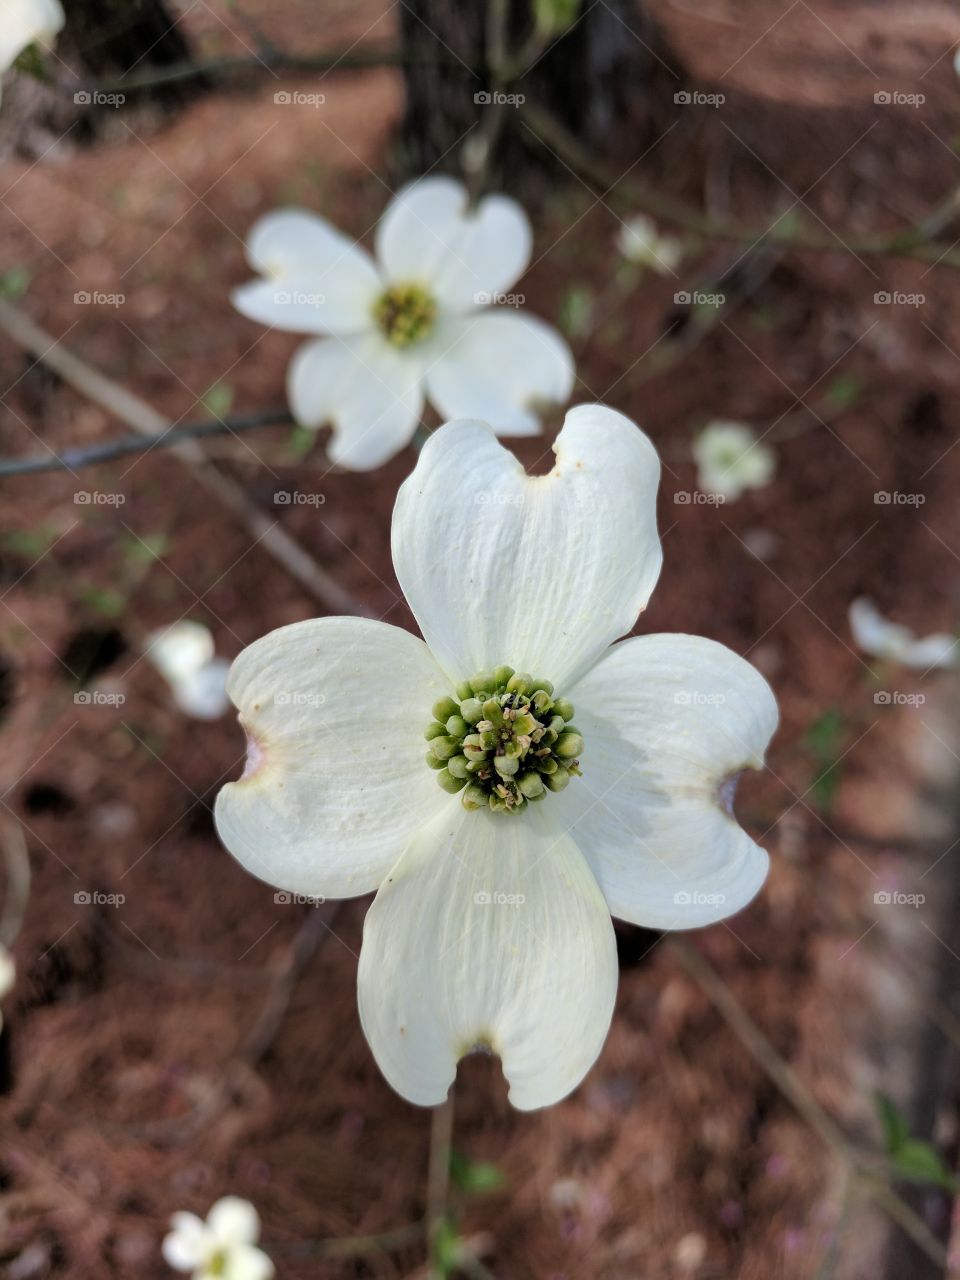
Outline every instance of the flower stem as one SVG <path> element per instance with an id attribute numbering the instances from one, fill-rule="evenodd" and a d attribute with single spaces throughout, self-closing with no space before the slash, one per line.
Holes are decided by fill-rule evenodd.
<path id="1" fill-rule="evenodd" d="M 447 1100 L 433 1110 L 431 1121 L 427 1195 L 427 1239 L 431 1269 L 430 1274 L 433 1280 L 445 1280 L 446 1269 L 438 1258 L 437 1246 L 447 1218 L 453 1124 L 454 1118 L 454 1085 L 450 1090 Z"/>

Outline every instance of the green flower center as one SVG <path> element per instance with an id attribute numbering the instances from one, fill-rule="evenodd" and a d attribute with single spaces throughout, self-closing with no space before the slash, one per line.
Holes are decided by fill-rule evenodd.
<path id="1" fill-rule="evenodd" d="M 432 707 L 433 719 L 423 733 L 429 744 L 425 762 L 436 771 L 438 784 L 448 793 L 460 793 L 463 806 L 470 811 L 486 808 L 498 813 L 519 813 L 528 803 L 542 800 L 548 791 L 561 792 L 579 772 L 579 759 L 585 742 L 573 722 L 574 708 L 566 699 L 553 697 L 553 685 L 547 680 L 516 672 L 507 665 L 490 672 L 484 672 L 456 687 L 456 698 L 446 696 Z"/>
<path id="2" fill-rule="evenodd" d="M 419 284 L 394 284 L 376 301 L 373 311 L 375 322 L 394 346 L 404 348 L 422 341 L 431 331 L 435 323 L 437 308 L 434 298 Z"/>
<path id="3" fill-rule="evenodd" d="M 208 1275 L 217 1277 L 225 1275 L 228 1261 L 226 1250 L 220 1248 L 212 1254 L 206 1265 L 206 1270 Z"/>

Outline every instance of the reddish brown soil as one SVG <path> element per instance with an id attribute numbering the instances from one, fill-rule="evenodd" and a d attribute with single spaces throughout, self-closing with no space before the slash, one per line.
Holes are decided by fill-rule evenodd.
<path id="1" fill-rule="evenodd" d="M 185 615 L 207 622 L 227 657 L 270 628 L 317 613 L 317 605 L 200 490 L 172 455 L 156 454 L 87 472 L 4 482 L 2 659 L 10 671 L 0 771 L 4 807 L 24 824 L 34 869 L 34 888 L 16 952 L 21 978 L 7 1008 L 0 1120 L 0 1260 L 10 1277 L 164 1277 L 157 1246 L 170 1213 L 235 1192 L 257 1203 L 281 1277 L 422 1276 L 419 1243 L 339 1261 L 322 1256 L 322 1241 L 402 1227 L 423 1214 L 429 1116 L 398 1099 L 379 1076 L 357 1022 L 354 981 L 366 901 L 348 903 L 322 924 L 284 1015 L 252 1054 L 247 1042 L 306 916 L 241 871 L 216 842 L 208 808 L 220 782 L 237 774 L 243 741 L 231 719 L 200 726 L 177 714 L 138 649 L 147 630 Z M 886 1084 L 882 1054 L 868 1070 L 876 1016 L 866 993 L 870 954 L 897 961 L 885 923 L 864 947 L 878 884 L 913 884 L 933 857 L 898 845 L 901 708 L 878 708 L 845 622 L 849 600 L 862 592 L 920 632 L 953 624 L 958 600 L 958 277 L 948 269 L 837 255 L 777 253 L 750 294 L 676 366 L 641 382 L 649 352 L 675 314 L 672 279 L 601 290 L 591 340 L 580 342 L 581 400 L 600 399 L 638 419 L 665 458 L 661 513 L 666 565 L 643 629 L 703 632 L 749 655 L 774 682 L 784 714 L 767 773 L 743 785 L 741 815 L 774 856 L 769 886 L 743 915 L 694 939 L 780 1051 L 838 1122 L 873 1143 L 870 1091 Z M 833 1246 L 852 1256 L 839 1166 L 656 937 L 624 927 L 619 1007 L 603 1057 L 575 1096 L 542 1115 L 512 1113 L 494 1063 L 465 1062 L 458 1087 L 457 1150 L 501 1167 L 506 1188 L 457 1206 L 494 1276 L 546 1280 L 802 1280 L 822 1274 Z M 362 235 L 389 198 L 383 175 L 401 87 L 393 71 L 325 76 L 325 110 L 275 106 L 270 76 L 237 93 L 211 92 L 167 125 L 121 116 L 100 144 L 5 166 L 0 262 L 31 272 L 23 309 L 73 349 L 174 418 L 200 416 L 199 396 L 225 381 L 236 413 L 281 404 L 285 364 L 300 339 L 256 328 L 231 310 L 227 287 L 247 277 L 241 239 L 256 214 L 284 201 L 305 203 Z M 953 141 L 959 86 L 942 55 L 957 20 L 931 6 L 907 43 L 891 9 L 868 15 L 836 0 L 843 38 L 831 41 L 804 6 L 751 50 L 776 15 L 759 3 L 704 28 L 684 10 L 662 7 L 679 49 L 709 88 L 745 50 L 722 113 L 683 120 L 636 171 L 713 209 L 755 219 L 803 194 L 819 219 L 859 233 L 919 216 L 958 180 Z M 372 476 L 330 472 L 319 447 L 301 461 L 279 428 L 211 449 L 267 510 L 278 487 L 324 492 L 324 507 L 282 509 L 282 524 L 381 618 L 412 628 L 389 562 L 392 497 L 414 461 L 409 451 Z M 537 216 L 537 262 L 522 284 L 530 308 L 551 318 L 571 288 L 614 278 L 616 217 L 573 177 L 557 185 Z M 123 430 L 0 340 L 0 452 L 9 455 L 107 439 Z M 776 484 L 727 508 L 676 504 L 673 494 L 695 488 L 688 440 L 712 416 L 769 425 L 780 417 Z M 342 5 L 319 22 L 293 1 L 278 5 L 276 40 L 309 49 L 361 38 L 381 9 Z M 741 252 L 713 246 L 692 256 L 683 287 L 707 287 Z M 892 67 L 903 92 L 923 83 L 924 111 L 872 106 Z M 77 684 L 124 693 L 123 707 L 75 705 Z M 875 291 L 894 288 L 926 294 L 922 308 L 875 306 Z M 835 709 L 841 720 L 825 756 L 810 745 L 810 728 Z M 125 495 L 121 508 L 76 505 L 78 487 Z M 77 290 L 124 293 L 119 308 L 75 306 Z M 878 489 L 923 494 L 924 506 L 876 506 Z M 814 781 L 843 752 L 831 808 Z M 120 907 L 77 906 L 81 890 L 125 895 Z M 225 6 L 213 6 L 202 23 L 216 48 Z M 544 467 L 545 441 L 517 448 L 526 464 Z M 797 58 L 804 68 L 799 98 L 783 88 Z M 894 671 L 884 687 L 912 690 L 916 681 Z M 838 409 L 840 378 L 859 393 Z M 283 82 L 316 92 L 319 77 Z M 97 646 L 106 666 L 88 674 Z M 372 33 L 391 34 L 393 12 Z"/>

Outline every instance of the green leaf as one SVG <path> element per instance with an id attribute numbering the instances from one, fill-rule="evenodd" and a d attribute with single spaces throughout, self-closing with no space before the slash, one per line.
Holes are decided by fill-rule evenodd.
<path id="1" fill-rule="evenodd" d="M 883 1135 L 885 1148 L 889 1155 L 894 1155 L 903 1145 L 909 1137 L 909 1131 L 904 1117 L 890 1097 L 879 1091 L 875 1096 L 875 1104 Z"/>
<path id="2" fill-rule="evenodd" d="M 125 598 L 118 592 L 108 588 L 102 588 L 94 586 L 83 587 L 80 593 L 80 601 L 91 609 L 106 616 L 113 617 L 119 616 L 123 612 L 125 605 Z"/>
<path id="3" fill-rule="evenodd" d="M 16 299 L 22 297 L 26 292 L 31 280 L 31 274 L 25 266 L 16 266 L 0 275 L 0 297 Z"/>
<path id="4" fill-rule="evenodd" d="M 534 11 L 537 28 L 542 32 L 551 35 L 559 34 L 571 26 L 577 16 L 580 6 L 580 0 L 534 0 Z"/>
<path id="5" fill-rule="evenodd" d="M 572 338 L 583 337 L 588 331 L 593 320 L 594 302 L 593 292 L 588 286 L 575 285 L 568 290 L 562 299 L 559 307 L 558 320 L 561 330 Z"/>
<path id="6" fill-rule="evenodd" d="M 494 1163 L 482 1161 L 471 1161 L 454 1151 L 451 1154 L 450 1174 L 454 1185 L 460 1190 L 468 1194 L 485 1194 L 499 1189 L 505 1185 L 506 1180 L 501 1170 Z"/>
<path id="7" fill-rule="evenodd" d="M 287 450 L 295 460 L 301 460 L 307 456 L 315 445 L 317 437 L 316 432 L 300 426 L 295 426 L 289 434 L 286 444 Z"/>
<path id="8" fill-rule="evenodd" d="M 432 1251 L 435 1273 L 445 1279 L 454 1272 L 460 1255 L 460 1237 L 456 1226 L 451 1217 L 447 1216 L 439 1225 L 434 1238 Z"/>
<path id="9" fill-rule="evenodd" d="M 818 805 L 826 811 L 832 806 L 840 781 L 839 761 L 843 731 L 843 719 L 839 709 L 831 708 L 810 725 L 804 737 L 804 744 L 814 757 L 815 767 L 814 779 L 810 789 Z"/>
<path id="10" fill-rule="evenodd" d="M 201 399 L 201 403 L 212 418 L 223 419 L 228 414 L 233 402 L 233 391 L 228 383 L 218 383 L 208 389 Z"/>
<path id="11" fill-rule="evenodd" d="M 841 374 L 830 383 L 824 395 L 824 402 L 830 408 L 840 411 L 848 408 L 855 404 L 859 398 L 862 390 L 862 383 L 857 377 L 847 374 Z"/>
<path id="12" fill-rule="evenodd" d="M 907 1138 L 893 1155 L 893 1165 L 896 1175 L 908 1181 L 922 1184 L 938 1186 L 953 1190 L 958 1184 L 946 1167 L 937 1151 L 929 1144 L 920 1140 Z"/>
<path id="13" fill-rule="evenodd" d="M 146 565 L 164 556 L 170 547 L 170 540 L 165 533 L 156 533 L 138 537 L 128 536 L 124 538 L 124 547 L 125 555 L 129 562 L 139 566 Z"/>

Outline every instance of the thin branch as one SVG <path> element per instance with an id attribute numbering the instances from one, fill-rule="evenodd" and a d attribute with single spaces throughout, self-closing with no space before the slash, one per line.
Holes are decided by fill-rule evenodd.
<path id="1" fill-rule="evenodd" d="M 439 1268 L 436 1250 L 439 1238 L 447 1218 L 454 1111 L 454 1084 L 445 1102 L 433 1109 L 431 1120 L 428 1179 L 426 1229 L 432 1267 L 430 1275 L 438 1280 L 443 1280 L 443 1273 Z"/>
<path id="2" fill-rule="evenodd" d="M 47 453 L 14 459 L 0 459 L 0 478 L 65 470 L 73 472 L 88 466 L 98 465 L 122 457 L 159 449 L 168 449 L 185 440 L 215 437 L 223 435 L 236 435 L 262 427 L 290 423 L 290 412 L 284 408 L 252 414 L 185 425 L 169 429 L 160 439 L 152 439 L 141 435 L 124 437 L 92 445 L 71 447 L 60 454 Z"/>
<path id="3" fill-rule="evenodd" d="M 622 198 L 628 200 L 632 209 L 646 212 L 662 221 L 687 230 L 709 240 L 725 240 L 754 245 L 774 243 L 799 250 L 908 258 L 960 268 L 960 251 L 933 238 L 960 208 L 960 188 L 951 192 L 918 226 L 890 234 L 855 236 L 823 232 L 807 227 L 801 229 L 785 221 L 762 228 L 712 217 L 643 185 L 621 178 L 591 149 L 583 145 L 543 108 L 528 102 L 521 107 L 521 117 L 531 135 L 572 169 L 609 193 L 615 187 Z"/>
<path id="4" fill-rule="evenodd" d="M 209 461 L 196 440 L 186 440 L 172 446 L 174 454 L 190 468 L 196 479 L 241 521 L 253 538 L 325 608 L 335 613 L 373 617 L 371 610 L 348 591 L 279 525 L 252 503 L 240 485 Z M 0 329 L 81 394 L 120 419 L 155 445 L 171 428 L 171 422 L 138 397 L 79 358 L 6 301 L 0 300 Z"/>
<path id="5" fill-rule="evenodd" d="M 0 915 L 0 945 L 10 949 L 20 930 L 26 911 L 30 893 L 31 879 L 31 869 L 28 849 L 20 823 L 12 819 L 4 826 L 3 849 L 6 866 L 6 880 L 3 911 Z"/>
<path id="6" fill-rule="evenodd" d="M 416 65 L 455 65 L 455 60 L 446 53 L 413 55 L 395 46 L 379 48 L 332 50 L 310 55 L 298 55 L 275 49 L 263 49 L 260 54 L 174 63 L 164 67 L 154 67 L 109 81 L 98 82 L 85 86 L 91 92 L 132 94 L 198 79 L 219 80 L 247 73 L 259 74 L 280 72 L 307 73 Z"/>
<path id="7" fill-rule="evenodd" d="M 789 1064 L 780 1055 L 727 985 L 700 952 L 684 939 L 673 936 L 667 943 L 687 972 L 698 983 L 739 1038 L 771 1079 L 811 1128 L 851 1169 L 867 1191 L 934 1264 L 942 1268 L 946 1266 L 946 1249 L 918 1214 L 897 1194 L 883 1177 L 865 1164 L 862 1158 L 833 1119 L 820 1105 Z"/>

